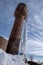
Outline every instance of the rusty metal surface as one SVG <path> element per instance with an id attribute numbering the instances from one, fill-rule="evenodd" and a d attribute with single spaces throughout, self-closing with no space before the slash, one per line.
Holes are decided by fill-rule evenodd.
<path id="1" fill-rule="evenodd" d="M 14 54 L 18 54 L 19 47 L 20 41 L 21 36 L 22 26 L 24 22 L 25 17 L 26 19 L 27 13 L 27 7 L 24 3 L 20 3 L 17 7 L 14 14 L 15 16 L 15 22 L 13 26 L 9 40 L 6 52 L 9 53 Z"/>

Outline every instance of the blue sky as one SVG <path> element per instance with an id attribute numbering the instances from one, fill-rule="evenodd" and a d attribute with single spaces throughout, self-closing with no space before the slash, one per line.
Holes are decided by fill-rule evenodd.
<path id="1" fill-rule="evenodd" d="M 29 12 L 28 11 L 27 24 L 27 30 L 26 31 L 27 35 L 26 48 L 26 53 L 35 54 L 35 55 L 39 55 L 43 56 L 43 0 L 0 0 L 0 36 L 2 36 L 6 38 L 7 39 L 9 39 L 10 34 L 14 21 L 15 17 L 14 19 L 14 14 L 13 14 L 18 3 L 23 2 L 27 4 Z"/>

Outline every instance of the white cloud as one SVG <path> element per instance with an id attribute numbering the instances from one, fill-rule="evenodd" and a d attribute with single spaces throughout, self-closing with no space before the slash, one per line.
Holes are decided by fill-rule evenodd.
<path id="1" fill-rule="evenodd" d="M 28 40 L 27 39 L 26 46 L 26 51 L 24 51 L 28 54 L 33 55 L 43 56 L 43 42 L 41 41 Z"/>

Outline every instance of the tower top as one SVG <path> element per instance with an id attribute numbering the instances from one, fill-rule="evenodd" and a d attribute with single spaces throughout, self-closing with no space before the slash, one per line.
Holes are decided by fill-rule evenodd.
<path id="1" fill-rule="evenodd" d="M 14 14 L 16 18 L 21 18 L 19 17 L 24 16 L 24 18 L 25 20 L 28 12 L 27 5 L 23 3 L 19 3 L 17 6 L 17 7 Z"/>

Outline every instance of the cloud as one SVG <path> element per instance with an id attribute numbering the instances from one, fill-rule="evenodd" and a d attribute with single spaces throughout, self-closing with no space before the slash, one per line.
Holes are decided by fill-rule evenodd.
<path id="1" fill-rule="evenodd" d="M 28 40 L 27 40 L 25 48 L 26 48 L 25 51 L 26 54 L 34 55 L 43 56 L 43 42 L 41 41 Z"/>
<path id="2" fill-rule="evenodd" d="M 27 38 L 30 39 L 43 41 L 43 6 L 42 8 L 43 4 L 41 0 L 39 1 L 40 0 L 36 0 L 36 2 L 33 0 L 28 3 L 29 9 L 29 16 L 27 24 Z"/>

